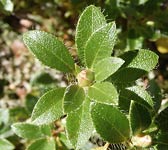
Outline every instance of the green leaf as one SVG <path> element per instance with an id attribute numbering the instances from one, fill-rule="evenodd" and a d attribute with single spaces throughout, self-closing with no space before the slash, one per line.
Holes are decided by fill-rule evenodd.
<path id="1" fill-rule="evenodd" d="M 156 140 L 157 145 L 157 149 L 160 150 L 164 150 L 168 149 L 168 132 L 162 132 L 158 134 L 157 137 L 157 142 Z"/>
<path id="2" fill-rule="evenodd" d="M 89 87 L 88 94 L 88 95 L 90 98 L 91 99 L 97 102 L 111 104 L 117 104 L 118 102 L 118 95 L 117 91 L 113 85 L 111 83 L 107 82 L 103 82 L 101 83 L 95 83 L 93 86 Z"/>
<path id="3" fill-rule="evenodd" d="M 15 148 L 13 144 L 7 140 L 5 139 L 0 138 L 0 149 L 3 150 L 13 150 Z"/>
<path id="4" fill-rule="evenodd" d="M 91 118 L 89 108 L 90 110 L 90 100 L 87 98 L 86 98 L 81 108 L 76 111 L 69 114 L 66 120 L 66 126 L 67 134 L 68 138 L 73 146 L 77 149 L 81 148 L 88 140 L 92 133 L 93 129 L 92 121 Z"/>
<path id="5" fill-rule="evenodd" d="M 4 108 L 0 108 L 0 126 L 1 124 L 2 123 L 7 124 L 9 121 L 10 116 L 9 115 L 9 110 Z"/>
<path id="6" fill-rule="evenodd" d="M 153 109 L 153 101 L 151 97 L 144 88 L 143 88 L 139 86 L 132 86 L 120 91 L 119 100 L 119 107 L 123 110 L 124 110 L 128 111 L 129 109 L 130 104 L 131 100 L 133 100 L 139 103 L 148 109 L 151 110 Z"/>
<path id="7" fill-rule="evenodd" d="M 159 109 L 161 105 L 162 95 L 160 87 L 158 85 L 154 79 L 149 81 L 147 90 L 151 96 L 153 100 L 154 104 L 155 111 L 157 112 Z"/>
<path id="8" fill-rule="evenodd" d="M 122 83 L 120 84 L 126 83 L 130 83 L 136 80 L 142 76 L 143 75 L 152 70 L 156 65 L 158 61 L 158 55 L 157 55 L 153 52 L 148 50 L 140 49 L 141 50 L 136 50 L 127 52 L 120 56 L 125 62 L 123 66 L 115 73 L 111 76 L 111 82 L 116 83 Z"/>
<path id="9" fill-rule="evenodd" d="M 126 141 L 130 136 L 130 131 L 129 122 L 125 115 L 121 112 L 115 107 L 111 105 L 109 105 L 97 103 L 92 108 L 91 114 L 94 125 L 97 132 L 98 133 L 99 133 L 102 138 L 110 143 L 118 143 Z"/>
<path id="10" fill-rule="evenodd" d="M 73 147 L 66 135 L 65 133 L 60 133 L 59 140 L 60 138 L 61 143 L 63 143 L 63 144 L 66 148 L 66 150 L 73 149 Z"/>
<path id="11" fill-rule="evenodd" d="M 126 43 L 127 41 L 125 51 L 128 51 L 142 48 L 143 47 L 144 37 L 140 36 L 142 37 L 127 38 Z M 131 31 L 130 30 L 131 33 L 130 34 L 133 32 Z"/>
<path id="12" fill-rule="evenodd" d="M 64 44 L 60 41 L 54 36 L 53 35 L 46 32 L 35 30 L 33 31 L 26 32 L 23 36 L 23 39 L 25 44 L 42 63 L 52 68 L 65 72 L 73 72 L 74 68 L 74 62 L 67 49 Z"/>
<path id="13" fill-rule="evenodd" d="M 102 81 L 104 80 L 114 73 L 121 67 L 124 62 L 122 59 L 113 57 L 108 57 L 106 58 L 105 58 L 101 60 L 97 63 L 93 69 L 95 73 L 95 77 L 96 81 Z"/>
<path id="14" fill-rule="evenodd" d="M 12 130 L 19 136 L 23 138 L 26 138 L 31 140 L 32 139 L 36 139 L 44 136 L 44 135 L 41 130 L 40 126 L 34 125 L 35 124 L 25 123 L 16 123 L 12 125 Z"/>
<path id="15" fill-rule="evenodd" d="M 89 38 L 96 30 L 100 28 L 106 24 L 106 21 L 104 16 L 100 9 L 92 5 L 88 7 L 83 11 L 83 12 L 80 17 L 77 25 L 76 32 L 75 40 L 76 42 L 78 55 L 81 61 L 84 61 L 84 48 L 86 44 L 86 43 Z"/>
<path id="16" fill-rule="evenodd" d="M 151 51 L 149 50 L 142 49 L 138 50 L 132 51 L 127 52 L 119 57 L 123 59 L 127 63 L 123 64 L 126 65 L 127 68 L 135 68 L 144 70 L 148 72 L 155 68 L 155 67 L 158 62 L 158 55 Z"/>
<path id="17" fill-rule="evenodd" d="M 77 109 L 81 106 L 85 98 L 85 93 L 83 88 L 78 86 L 79 85 L 71 85 L 68 87 L 67 88 L 65 92 L 64 101 L 64 111 L 65 113 L 69 113 L 76 110 Z"/>
<path id="18" fill-rule="evenodd" d="M 93 69 L 94 65 L 99 61 L 104 58 L 109 57 L 110 57 L 115 43 L 116 35 L 116 26 L 114 22 L 113 22 L 106 25 L 99 29 L 91 35 L 87 42 L 84 50 L 85 52 L 85 60 L 87 67 Z"/>
<path id="19" fill-rule="evenodd" d="M 150 113 L 144 106 L 132 101 L 130 108 L 129 117 L 130 115 L 130 123 L 132 131 L 133 134 L 136 135 L 141 133 L 150 126 L 152 120 L 151 119 Z"/>
<path id="20" fill-rule="evenodd" d="M 46 139 L 41 139 L 37 140 L 30 145 L 27 149 L 28 150 L 56 150 L 55 145 L 55 140 L 53 138 L 50 138 Z"/>
<path id="21" fill-rule="evenodd" d="M 60 118 L 63 114 L 63 99 L 65 88 L 57 88 L 59 89 L 54 89 L 47 92 L 39 99 L 34 108 L 32 115 L 32 119 L 33 123 L 38 124 L 47 124 L 52 122 Z"/>
<path id="22" fill-rule="evenodd" d="M 155 121 L 160 130 L 164 132 L 168 132 L 168 107 L 166 108 L 157 115 L 159 116 L 157 116 Z"/>
<path id="23" fill-rule="evenodd" d="M 25 107 L 29 114 L 31 114 L 36 103 L 37 103 L 38 99 L 39 98 L 31 94 L 27 94 L 29 95 L 26 95 L 25 102 Z"/>
<path id="24" fill-rule="evenodd" d="M 142 104 L 146 102 L 147 103 L 152 107 L 153 107 L 154 103 L 153 105 L 153 101 L 151 97 L 148 93 L 143 87 L 137 86 L 133 86 L 126 89 L 130 91 L 130 92 L 134 93 L 138 96 L 144 100 L 144 101 L 141 102 L 143 103 Z M 134 98 L 133 100 L 135 100 Z M 140 102 L 141 103 L 140 101 L 137 102 Z"/>

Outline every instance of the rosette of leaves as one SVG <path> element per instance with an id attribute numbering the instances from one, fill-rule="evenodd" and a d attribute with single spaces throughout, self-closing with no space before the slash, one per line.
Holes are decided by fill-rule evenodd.
<path id="1" fill-rule="evenodd" d="M 27 32 L 23 36 L 24 43 L 33 54 L 45 65 L 63 72 L 70 78 L 68 87 L 55 88 L 45 93 L 37 102 L 32 113 L 31 122 L 27 127 L 26 123 L 13 125 L 14 130 L 20 137 L 27 137 L 24 133 L 25 131 L 37 139 L 36 131 L 42 139 L 41 141 L 37 140 L 27 149 L 35 150 L 36 146 L 41 143 L 48 146 L 47 150 L 54 150 L 55 147 L 53 138 L 48 138 L 52 135 L 44 136 L 39 127 L 45 124 L 50 124 L 64 116 L 66 120 L 65 130 L 67 139 L 70 143 L 71 147 L 75 149 L 80 149 L 88 140 L 94 130 L 107 142 L 112 143 L 129 143 L 134 135 L 139 135 L 150 126 L 155 112 L 153 99 L 151 97 L 142 87 L 136 86 L 130 86 L 140 77 L 153 69 L 156 65 L 158 61 L 158 56 L 151 51 L 142 49 L 127 52 L 118 57 L 113 57 L 111 56 L 113 48 L 115 44 L 116 36 L 116 29 L 115 22 L 106 23 L 106 19 L 100 9 L 92 5 L 84 10 L 80 17 L 77 25 L 75 41 L 76 41 L 77 52 L 80 63 L 75 63 L 68 50 L 62 42 L 58 40 L 55 36 L 45 32 L 36 30 Z M 35 129 L 33 133 L 31 133 L 31 126 Z M 121 111 L 125 109 L 125 113 Z M 46 149 L 44 145 L 42 149 Z"/>

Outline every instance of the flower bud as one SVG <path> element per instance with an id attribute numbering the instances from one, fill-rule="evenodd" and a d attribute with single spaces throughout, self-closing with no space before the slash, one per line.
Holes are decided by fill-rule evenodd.
<path id="1" fill-rule="evenodd" d="M 82 70 L 77 76 L 77 78 L 79 86 L 83 87 L 92 85 L 95 79 L 95 77 L 94 72 L 93 72 L 90 70 Z"/>
<path id="2" fill-rule="evenodd" d="M 132 142 L 134 146 L 141 147 L 145 148 L 146 147 L 150 146 L 152 142 L 152 139 L 150 135 L 137 135 L 132 137 Z"/>

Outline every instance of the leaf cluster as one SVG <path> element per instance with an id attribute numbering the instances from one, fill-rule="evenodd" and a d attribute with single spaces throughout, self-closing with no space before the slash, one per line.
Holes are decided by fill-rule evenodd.
<path id="1" fill-rule="evenodd" d="M 103 140 L 109 143 L 124 143 L 130 148 L 154 146 L 158 147 L 167 146 L 167 142 L 160 144 L 156 144 L 158 140 L 162 141 L 165 135 L 162 131 L 167 131 L 166 123 L 156 120 L 163 120 L 168 109 L 165 109 L 158 114 L 158 108 L 155 104 L 161 102 L 159 95 L 153 95 L 153 91 L 161 92 L 157 89 L 149 89 L 153 97 L 142 87 L 135 84 L 135 81 L 153 69 L 154 69 L 158 61 L 158 56 L 150 50 L 140 49 L 126 52 L 118 57 L 112 57 L 113 48 L 115 44 L 117 32 L 115 22 L 106 23 L 106 19 L 100 9 L 90 4 L 82 13 L 77 24 L 76 34 L 75 39 L 79 61 L 75 62 L 71 56 L 66 46 L 53 35 L 43 31 L 29 31 L 23 35 L 24 42 L 30 51 L 45 65 L 63 72 L 69 77 L 73 77 L 74 81 L 70 80 L 67 87 L 54 88 L 45 93 L 37 102 L 33 110 L 31 118 L 31 122 L 21 123 L 17 123 L 12 126 L 14 132 L 21 137 L 29 139 L 35 139 L 33 143 L 28 146 L 28 150 L 34 150 L 38 147 L 43 150 L 54 150 L 59 147 L 60 141 L 69 148 L 78 149 L 82 148 L 91 136 L 94 130 L 98 133 Z M 66 138 L 61 138 L 62 133 L 58 132 L 55 136 L 52 132 L 54 128 L 50 126 L 57 120 L 61 121 L 65 120 L 64 130 L 66 134 Z M 82 72 L 83 81 L 89 83 L 82 87 L 78 82 L 75 78 Z M 89 74 L 83 74 L 83 72 L 93 72 L 94 78 L 87 75 Z M 152 143 L 153 137 L 157 135 L 156 143 Z M 148 141 L 142 141 L 148 137 Z M 90 83 L 90 77 L 92 81 Z"/>

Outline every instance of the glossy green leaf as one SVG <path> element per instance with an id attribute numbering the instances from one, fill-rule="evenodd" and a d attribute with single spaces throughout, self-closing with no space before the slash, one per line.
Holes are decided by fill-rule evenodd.
<path id="1" fill-rule="evenodd" d="M 68 87 L 67 88 L 65 92 L 64 101 L 64 111 L 65 113 L 69 113 L 76 110 L 77 109 L 81 106 L 85 98 L 85 93 L 83 88 L 78 86 L 79 85 L 72 85 Z"/>
<path id="2" fill-rule="evenodd" d="M 57 88 L 59 89 L 54 89 L 49 91 L 42 96 L 38 101 L 35 106 L 32 114 L 32 118 L 33 123 L 38 124 L 47 124 L 60 118 L 63 114 L 63 99 L 65 88 Z"/>
<path id="3" fill-rule="evenodd" d="M 122 110 L 126 110 L 127 112 L 129 109 L 131 100 L 133 100 L 139 103 L 147 108 L 147 109 L 152 110 L 153 108 L 153 101 L 151 97 L 144 88 L 143 88 L 139 86 L 131 86 L 133 87 L 129 87 L 120 91 L 119 100 L 119 106 Z"/>
<path id="4" fill-rule="evenodd" d="M 93 69 L 94 65 L 99 61 L 104 58 L 109 57 L 110 57 L 115 43 L 116 37 L 116 26 L 114 22 L 113 22 L 106 25 L 99 29 L 91 35 L 87 42 L 84 50 L 85 52 L 85 60 L 87 67 Z"/>
<path id="5" fill-rule="evenodd" d="M 101 8 L 94 7 L 96 6 L 91 5 L 84 10 L 79 19 L 77 26 L 75 40 L 76 42 L 78 55 L 82 62 L 83 60 L 84 62 L 84 48 L 86 44 L 86 43 L 89 38 L 93 33 L 107 23 L 104 16 L 100 9 Z"/>
<path id="6" fill-rule="evenodd" d="M 30 145 L 27 149 L 28 150 L 56 150 L 55 145 L 55 140 L 53 138 L 50 138 L 46 139 L 41 139 L 37 140 Z"/>
<path id="7" fill-rule="evenodd" d="M 14 146 L 12 143 L 5 139 L 0 138 L 0 149 L 3 150 L 14 150 L 15 147 Z"/>
<path id="8" fill-rule="evenodd" d="M 126 89 L 134 93 L 141 98 L 146 102 L 152 107 L 153 107 L 154 103 L 153 105 L 153 101 L 151 97 L 148 93 L 143 87 L 137 86 L 133 86 Z M 142 102 L 143 104 L 143 101 Z"/>
<path id="9" fill-rule="evenodd" d="M 152 120 L 151 117 L 150 113 L 144 106 L 137 103 L 133 101 L 132 102 L 130 108 L 129 116 L 130 118 L 130 124 L 132 131 L 132 132 L 134 135 L 142 133 L 143 130 L 147 129 L 150 125 Z"/>
<path id="10" fill-rule="evenodd" d="M 110 78 L 112 82 L 117 83 L 122 83 L 120 84 L 126 83 L 130 83 L 136 80 L 142 76 L 143 75 L 155 68 L 156 65 L 158 61 L 158 55 L 157 55 L 153 52 L 148 50 L 140 49 L 141 50 L 136 50 L 127 52 L 120 56 L 125 62 L 123 66 L 115 73 Z"/>
<path id="11" fill-rule="evenodd" d="M 118 143 L 126 141 L 130 136 L 130 131 L 129 122 L 126 116 L 115 107 L 111 105 L 109 105 L 97 103 L 92 108 L 91 114 L 94 125 L 97 132 L 98 133 L 99 133 L 102 138 L 110 143 Z"/>
<path id="12" fill-rule="evenodd" d="M 91 135 L 93 131 L 93 127 L 90 113 L 89 108 L 90 110 L 90 100 L 87 98 L 86 98 L 81 108 L 76 111 L 69 114 L 66 120 L 66 126 L 67 134 L 68 138 L 73 146 L 77 149 L 81 148 L 88 140 Z"/>
<path id="13" fill-rule="evenodd" d="M 27 32 L 23 35 L 23 39 L 25 44 L 42 63 L 52 68 L 65 72 L 72 72 L 74 69 L 74 62 L 68 51 L 68 50 L 62 42 L 60 41 L 54 36 L 53 35 L 46 32 L 36 30 Z"/>
<path id="14" fill-rule="evenodd" d="M 158 63 L 158 55 L 151 51 L 149 50 L 142 49 L 138 50 L 132 51 L 127 52 L 119 57 L 122 58 L 126 62 L 125 64 L 127 68 L 135 68 L 144 70 L 148 72 L 155 68 L 157 63 Z"/>
<path id="15" fill-rule="evenodd" d="M 44 135 L 41 130 L 40 126 L 34 125 L 35 124 L 25 123 L 16 123 L 12 125 L 12 130 L 19 136 L 23 138 L 32 139 L 36 139 L 44 136 Z"/>
<path id="16" fill-rule="evenodd" d="M 117 91 L 113 85 L 111 83 L 107 82 L 103 82 L 101 83 L 95 83 L 93 86 L 89 87 L 88 94 L 88 95 L 90 98 L 91 99 L 97 102 L 111 104 L 117 104 L 118 102 L 118 95 Z"/>
<path id="17" fill-rule="evenodd" d="M 105 58 L 101 60 L 97 63 L 93 69 L 95 73 L 95 77 L 96 81 L 102 81 L 104 80 L 114 73 L 121 67 L 124 62 L 122 59 L 113 57 L 108 57 L 106 58 Z"/>

